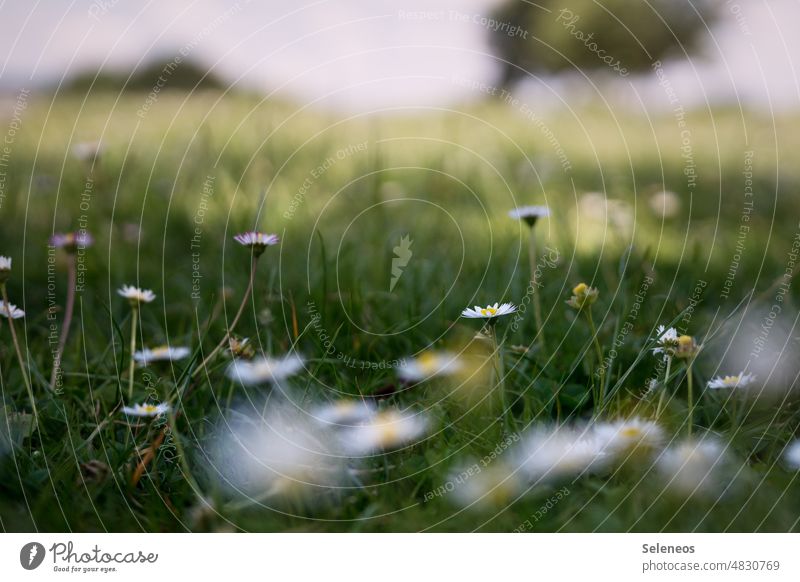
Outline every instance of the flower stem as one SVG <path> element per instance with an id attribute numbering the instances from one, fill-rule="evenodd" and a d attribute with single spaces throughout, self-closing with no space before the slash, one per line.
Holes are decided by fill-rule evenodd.
<path id="1" fill-rule="evenodd" d="M 496 321 L 490 319 L 487 325 L 492 342 L 494 368 L 496 379 L 496 387 L 500 395 L 503 420 L 506 430 L 510 430 L 510 410 L 508 406 L 505 389 L 504 374 L 504 364 L 500 345 L 497 339 Z"/>
<path id="2" fill-rule="evenodd" d="M 68 279 L 68 288 L 65 309 L 65 313 L 58 345 L 54 360 L 49 386 L 51 391 L 55 390 L 58 377 L 60 373 L 63 354 L 68 337 L 74 310 L 76 279 L 76 259 L 74 254 L 70 252 L 69 256 Z"/>
<path id="3" fill-rule="evenodd" d="M 533 228 L 531 228 L 529 239 L 529 257 L 531 273 L 531 291 L 533 295 L 533 303 L 534 317 L 536 325 L 536 335 L 541 349 L 545 351 L 544 330 L 541 308 L 540 298 L 537 289 L 538 285 L 537 276 L 537 264 L 536 241 Z"/>
<path id="4" fill-rule="evenodd" d="M 30 402 L 34 416 L 37 427 L 39 424 L 38 412 L 31 384 L 27 374 L 24 359 L 22 355 L 12 316 L 5 282 L 0 285 L 0 290 L 7 314 L 10 331 L 26 389 Z"/>
<path id="5" fill-rule="evenodd" d="M 603 354 L 601 346 L 600 347 L 597 331 L 593 319 L 591 308 L 588 308 L 586 312 L 592 336 L 597 358 L 597 368 L 600 375 L 600 383 L 595 396 L 595 405 L 601 408 L 602 404 L 601 399 L 603 383 L 605 372 L 603 368 Z"/>
<path id="6" fill-rule="evenodd" d="M 687 369 L 687 378 L 688 388 L 687 392 L 688 396 L 688 436 L 692 435 L 693 420 L 694 414 L 693 385 L 692 370 L 693 358 L 688 360 Z"/>
<path id="7" fill-rule="evenodd" d="M 666 362 L 666 370 L 663 384 L 657 407 L 656 414 L 656 419 L 660 418 L 667 388 L 668 388 L 667 383 L 669 379 L 671 366 L 672 362 L 672 358 L 667 355 Z"/>
<path id="8" fill-rule="evenodd" d="M 193 377 L 206 367 L 206 366 L 228 342 L 233 331 L 242 315 L 253 290 L 257 264 L 258 257 L 254 254 L 252 258 L 250 275 L 248 285 L 239 308 L 221 341 L 219 343 L 200 364 L 192 375 Z"/>
<path id="9" fill-rule="evenodd" d="M 135 370 L 135 359 L 134 355 L 136 350 L 136 339 L 139 310 L 138 305 L 133 305 L 132 310 L 131 339 L 130 344 L 130 355 L 129 378 L 128 397 L 130 401 L 133 397 L 133 393 Z"/>

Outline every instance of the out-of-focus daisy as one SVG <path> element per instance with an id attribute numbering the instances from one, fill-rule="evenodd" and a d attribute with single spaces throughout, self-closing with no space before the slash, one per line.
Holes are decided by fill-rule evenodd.
<path id="1" fill-rule="evenodd" d="M 784 461 L 788 467 L 794 470 L 800 470 L 800 438 L 789 443 L 784 452 Z"/>
<path id="2" fill-rule="evenodd" d="M 249 360 L 255 357 L 255 350 L 250 341 L 249 338 L 244 338 L 240 339 L 231 337 L 229 340 L 229 346 L 228 351 L 233 358 Z"/>
<path id="3" fill-rule="evenodd" d="M 312 416 L 325 425 L 344 426 L 351 426 L 369 421 L 377 412 L 375 406 L 362 400 L 342 400 L 321 406 L 312 411 Z"/>
<path id="4" fill-rule="evenodd" d="M 145 403 L 147 404 L 137 404 L 132 407 L 124 406 L 121 411 L 126 415 L 130 416 L 145 417 L 156 417 L 169 412 L 170 408 L 167 403 L 153 404 Z"/>
<path id="5" fill-rule="evenodd" d="M 599 295 L 599 292 L 597 288 L 593 288 L 582 282 L 575 286 L 572 291 L 572 297 L 566 301 L 567 305 L 579 311 L 595 303 Z"/>
<path id="6" fill-rule="evenodd" d="M 610 454 L 628 454 L 636 452 L 648 452 L 660 447 L 664 440 L 664 430 L 655 422 L 634 417 L 630 419 L 612 422 L 600 423 L 593 427 L 593 432 L 597 440 L 606 452 Z"/>
<path id="7" fill-rule="evenodd" d="M 158 346 L 160 347 L 148 348 L 135 352 L 134 359 L 138 362 L 146 365 L 151 362 L 162 361 L 174 361 L 183 359 L 189 356 L 192 351 L 187 347 Z"/>
<path id="8" fill-rule="evenodd" d="M 0 256 L 0 283 L 3 283 L 9 279 L 12 267 L 12 258 L 4 256 Z"/>
<path id="9" fill-rule="evenodd" d="M 705 438 L 701 440 L 692 440 L 683 442 L 668 448 L 660 455 L 657 461 L 658 470 L 666 488 L 680 494 L 689 496 L 700 495 L 717 495 L 719 491 L 719 485 L 724 482 L 723 478 L 724 470 L 727 464 L 727 454 L 725 446 L 712 438 Z"/>
<path id="10" fill-rule="evenodd" d="M 296 354 L 291 354 L 281 358 L 261 357 L 248 361 L 237 360 L 231 363 L 227 370 L 228 377 L 238 381 L 245 385 L 254 385 L 272 382 L 279 382 L 301 370 L 304 364 L 303 358 Z"/>
<path id="11" fill-rule="evenodd" d="M 735 388 L 743 388 L 748 386 L 753 383 L 756 379 L 755 375 L 742 372 L 733 376 L 728 375 L 724 376 L 719 376 L 708 382 L 708 388 L 714 389 Z"/>
<path id="12" fill-rule="evenodd" d="M 524 482 L 519 471 L 515 472 L 513 467 L 500 460 L 496 460 L 490 465 L 481 469 L 475 475 L 470 475 L 469 469 L 457 474 L 451 475 L 445 487 L 453 490 L 454 499 L 458 504 L 475 508 L 488 508 L 503 507 L 512 501 L 523 489 Z M 474 464 L 472 465 L 473 471 L 480 465 Z M 453 484 L 451 488 L 449 484 Z"/>
<path id="13" fill-rule="evenodd" d="M 93 237 L 86 231 L 77 231 L 79 232 L 61 233 L 54 234 L 50 239 L 50 246 L 57 248 L 61 248 L 69 252 L 74 252 L 79 248 L 85 248 L 91 246 L 94 241 Z"/>
<path id="14" fill-rule="evenodd" d="M 271 406 L 266 416 L 236 415 L 223 425 L 210 447 L 216 470 L 220 472 L 225 484 L 251 496 L 275 495 L 318 502 L 326 491 L 342 483 L 346 475 L 345 457 L 341 454 L 338 441 L 330 431 L 311 418 L 286 405 Z"/>
<path id="15" fill-rule="evenodd" d="M 663 325 L 659 325 L 656 331 L 657 339 L 657 346 L 651 349 L 654 355 L 662 355 L 666 358 L 672 356 L 677 345 L 679 334 L 675 328 L 667 328 Z"/>
<path id="16" fill-rule="evenodd" d="M 393 449 L 415 441 L 425 434 L 429 424 L 427 418 L 419 413 L 404 413 L 392 409 L 379 412 L 362 425 L 349 429 L 342 434 L 342 440 L 344 448 L 349 454 L 358 455 L 377 451 Z"/>
<path id="17" fill-rule="evenodd" d="M 680 211 L 681 203 L 679 196 L 675 193 L 670 191 L 661 191 L 652 195 L 649 200 L 649 205 L 653 213 L 657 216 L 665 218 L 669 218 L 675 216 Z"/>
<path id="18" fill-rule="evenodd" d="M 274 234 L 269 234 L 253 231 L 249 231 L 234 236 L 234 239 L 242 245 L 251 248 L 256 255 L 262 254 L 267 247 L 278 244 L 279 242 L 279 237 Z"/>
<path id="19" fill-rule="evenodd" d="M 409 360 L 404 360 L 397 370 L 398 376 L 405 381 L 422 381 L 437 376 L 451 375 L 460 371 L 463 367 L 463 363 L 457 354 L 445 351 L 426 351 L 416 358 Z"/>
<path id="20" fill-rule="evenodd" d="M 517 463 L 530 480 L 537 482 L 545 480 L 560 479 L 600 470 L 606 466 L 608 457 L 601 442 L 591 434 L 561 427 L 552 430 L 536 429 L 526 436 L 516 452 Z"/>
<path id="21" fill-rule="evenodd" d="M 137 287 L 126 285 L 122 285 L 124 286 L 117 291 L 119 295 L 129 300 L 132 306 L 137 306 L 142 303 L 150 303 L 156 298 L 155 294 L 150 290 L 144 290 Z"/>
<path id="22" fill-rule="evenodd" d="M 80 142 L 73 145 L 71 151 L 73 156 L 80 161 L 85 162 L 89 162 L 93 161 L 103 153 L 104 147 L 100 141 L 89 141 L 85 142 Z"/>
<path id="23" fill-rule="evenodd" d="M 539 218 L 550 217 L 550 209 L 546 206 L 521 206 L 509 211 L 509 215 L 512 219 L 523 220 L 531 227 L 533 227 Z"/>
<path id="24" fill-rule="evenodd" d="M 9 303 L 7 304 L 0 298 L 0 314 L 8 319 L 19 319 L 25 317 L 25 312 L 14 305 Z"/>
<path id="25" fill-rule="evenodd" d="M 475 306 L 474 308 L 468 308 L 462 311 L 462 317 L 469 318 L 474 318 L 491 319 L 510 314 L 515 312 L 517 308 L 511 303 L 505 303 L 501 304 L 495 303 L 495 304 L 484 307 Z"/>

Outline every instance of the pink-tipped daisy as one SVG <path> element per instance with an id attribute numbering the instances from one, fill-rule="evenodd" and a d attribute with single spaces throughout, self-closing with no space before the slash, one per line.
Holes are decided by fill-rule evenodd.
<path id="1" fill-rule="evenodd" d="M 2 300 L 0 300 L 0 315 L 10 319 L 19 319 L 25 317 L 25 312 L 14 305 L 9 303 L 7 304 Z"/>
<path id="2" fill-rule="evenodd" d="M 78 232 L 62 233 L 55 233 L 50 239 L 50 246 L 57 248 L 62 248 L 69 252 L 73 252 L 79 248 L 85 248 L 91 246 L 94 241 L 92 236 L 87 231 L 76 231 Z"/>
<path id="3" fill-rule="evenodd" d="M 251 248 L 256 255 L 262 254 L 268 246 L 272 246 L 279 243 L 279 237 L 275 234 L 269 234 L 253 231 L 248 231 L 234 236 L 234 240 L 244 246 Z"/>

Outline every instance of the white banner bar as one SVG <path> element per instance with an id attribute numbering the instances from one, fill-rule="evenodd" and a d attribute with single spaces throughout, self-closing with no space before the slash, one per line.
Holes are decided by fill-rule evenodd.
<path id="1" fill-rule="evenodd" d="M 164 580 L 174 577 L 200 576 L 202 580 L 235 576 L 239 579 L 357 581 L 381 582 L 443 579 L 454 580 L 542 579 L 573 580 L 584 575 L 586 580 L 702 580 L 800 580 L 800 536 L 785 534 L 252 534 L 5 534 L 0 537 L 0 571 L 3 580 L 97 579 L 121 581 Z"/>

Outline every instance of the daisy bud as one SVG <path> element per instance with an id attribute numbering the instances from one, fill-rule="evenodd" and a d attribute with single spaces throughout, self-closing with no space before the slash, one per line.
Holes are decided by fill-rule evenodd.
<path id="1" fill-rule="evenodd" d="M 575 286 L 572 291 L 573 295 L 566 303 L 571 307 L 579 311 L 585 307 L 590 306 L 595 303 L 599 295 L 598 289 L 590 287 L 585 283 L 582 282 Z"/>
<path id="2" fill-rule="evenodd" d="M 692 336 L 682 335 L 677 338 L 677 344 L 675 348 L 675 358 L 690 359 L 697 355 L 699 351 L 699 347 L 695 340 Z"/>

